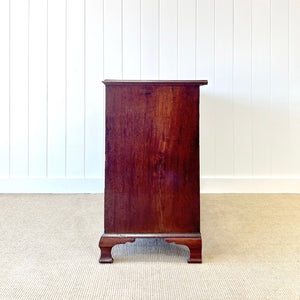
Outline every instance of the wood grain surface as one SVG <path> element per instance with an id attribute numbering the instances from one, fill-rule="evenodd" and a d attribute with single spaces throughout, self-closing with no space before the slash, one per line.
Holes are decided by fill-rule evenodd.
<path id="1" fill-rule="evenodd" d="M 170 82 L 153 84 L 128 82 L 118 86 L 115 81 L 114 87 L 107 81 L 106 92 L 106 160 L 105 183 L 105 233 L 175 233 L 200 232 L 199 223 L 200 210 L 199 203 L 199 86 L 199 81 L 186 85 Z"/>

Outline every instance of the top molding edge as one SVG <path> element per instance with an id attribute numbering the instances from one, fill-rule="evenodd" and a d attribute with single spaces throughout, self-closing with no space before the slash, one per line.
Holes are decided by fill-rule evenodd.
<path id="1" fill-rule="evenodd" d="M 209 81 L 205 80 L 103 80 L 105 81 L 101 81 L 106 85 L 155 85 L 192 85 L 196 86 L 207 85 Z"/>

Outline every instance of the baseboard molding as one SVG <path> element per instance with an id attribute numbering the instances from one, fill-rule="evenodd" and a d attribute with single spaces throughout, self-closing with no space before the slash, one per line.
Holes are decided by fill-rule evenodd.
<path id="1" fill-rule="evenodd" d="M 200 179 L 201 193 L 300 193 L 300 177 L 232 177 L 224 178 L 208 177 L 204 177 Z"/>
<path id="2" fill-rule="evenodd" d="M 104 178 L 0 178 L 0 193 L 104 193 Z M 200 180 L 201 193 L 300 193 L 300 177 L 278 177 L 277 178 L 259 177 L 248 178 L 234 177 L 230 178 L 204 177 Z"/>
<path id="3" fill-rule="evenodd" d="M 104 178 L 9 178 L 0 179 L 0 193 L 103 193 L 104 189 Z"/>

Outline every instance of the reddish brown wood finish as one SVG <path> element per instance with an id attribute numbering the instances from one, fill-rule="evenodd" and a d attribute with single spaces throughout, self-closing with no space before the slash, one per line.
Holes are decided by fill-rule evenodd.
<path id="1" fill-rule="evenodd" d="M 118 244 L 124 244 L 128 242 L 134 242 L 136 238 L 160 238 L 165 239 L 166 242 L 170 243 L 174 243 L 184 245 L 188 247 L 190 251 L 190 257 L 188 261 L 190 263 L 201 263 L 202 261 L 201 252 L 202 248 L 201 235 L 200 233 L 191 234 L 187 233 L 183 234 L 174 234 L 170 233 L 164 234 L 159 233 L 153 234 L 106 234 L 104 233 L 101 238 L 99 244 L 100 249 L 101 247 L 101 256 L 99 262 L 104 263 L 112 263 L 113 259 L 111 253 L 112 247 Z"/>
<path id="2" fill-rule="evenodd" d="M 200 209 L 199 166 L 199 85 L 207 84 L 207 81 L 137 81 L 103 81 L 106 85 L 106 153 L 105 176 L 105 233 L 102 237 L 99 244 L 102 252 L 100 262 L 112 262 L 110 251 L 115 244 L 132 241 L 133 235 L 138 234 L 143 236 L 149 234 L 159 237 L 160 234 L 170 234 L 166 237 L 166 241 L 187 245 L 191 251 L 191 257 L 190 262 L 201 262 Z M 191 233 L 198 236 L 189 237 Z M 124 240 L 124 235 L 128 235 L 127 239 Z M 107 234 L 114 234 L 113 238 Z"/>
<path id="3" fill-rule="evenodd" d="M 165 238 L 166 241 L 170 243 L 175 242 L 173 243 L 185 245 L 189 248 L 190 252 L 190 257 L 188 261 L 188 263 L 202 263 L 202 243 L 201 236 L 199 233 L 199 236 L 194 238 L 188 237 L 182 236 L 184 237 L 171 237 Z"/>
<path id="4" fill-rule="evenodd" d="M 115 236 L 111 236 L 104 234 L 103 234 L 100 240 L 99 245 L 99 246 L 101 250 L 101 256 L 99 260 L 99 262 L 104 263 L 112 263 L 113 261 L 111 254 L 112 247 L 116 245 L 117 244 L 124 244 L 128 242 L 134 242 L 135 240 L 135 238 L 131 237 L 123 237 L 120 235 Z"/>

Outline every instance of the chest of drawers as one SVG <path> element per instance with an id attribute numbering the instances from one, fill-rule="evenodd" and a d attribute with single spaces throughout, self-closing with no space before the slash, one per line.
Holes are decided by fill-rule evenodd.
<path id="1" fill-rule="evenodd" d="M 129 242 L 134 242 L 136 238 L 162 238 L 169 242 L 186 245 L 191 250 L 188 262 L 201 263 L 200 204 L 199 166 L 199 86 L 207 84 L 207 81 L 115 81 L 105 80 L 106 91 L 105 185 L 104 208 L 104 232 L 100 240 L 99 245 L 101 252 L 100 262 L 114 262 L 110 252 L 114 245 Z"/>

